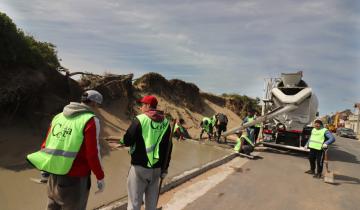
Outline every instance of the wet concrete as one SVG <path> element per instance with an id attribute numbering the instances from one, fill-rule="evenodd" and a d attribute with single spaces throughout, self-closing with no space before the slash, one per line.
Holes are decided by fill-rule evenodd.
<path id="1" fill-rule="evenodd" d="M 44 209 L 47 201 L 46 192 L 46 185 L 37 184 L 30 181 L 29 177 L 39 177 L 39 172 L 33 169 L 16 172 L 10 170 L 0 169 L 0 176 L 1 180 L 0 185 L 0 209 Z M 88 205 L 88 209 L 92 209 L 126 196 L 126 179 L 130 163 L 130 157 L 125 149 L 112 152 L 110 157 L 107 157 L 103 160 L 104 164 L 106 188 L 103 193 L 95 195 L 96 187 L 95 178 L 92 176 L 92 188 L 90 194 Z M 171 164 L 169 170 L 169 174 L 167 178 L 169 179 L 191 169 L 196 168 L 211 161 L 218 159 L 230 153 L 231 151 L 207 145 L 194 142 L 175 142 Z"/>

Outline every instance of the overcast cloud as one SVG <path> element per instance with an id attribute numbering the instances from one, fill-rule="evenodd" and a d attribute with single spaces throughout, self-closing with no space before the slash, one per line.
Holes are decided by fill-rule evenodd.
<path id="1" fill-rule="evenodd" d="M 194 1 L 178 0 L 144 1 L 128 0 L 63 0 L 59 1 L 49 0 L 3 0 L 0 4 L 0 10 L 10 16 L 18 26 L 41 41 L 48 41 L 56 44 L 62 65 L 74 71 L 83 70 L 99 73 L 106 71 L 121 74 L 134 73 L 136 77 L 151 71 L 160 73 L 168 79 L 177 78 L 197 84 L 202 91 L 217 93 L 237 93 L 261 98 L 263 94 L 263 78 L 279 77 L 281 72 L 295 72 L 301 69 L 304 73 L 304 79 L 315 91 L 319 99 L 320 113 L 323 114 L 351 108 L 355 101 L 360 102 L 360 2 L 356 0 L 249 0 L 245 1 L 225 0 L 198 0 Z"/>

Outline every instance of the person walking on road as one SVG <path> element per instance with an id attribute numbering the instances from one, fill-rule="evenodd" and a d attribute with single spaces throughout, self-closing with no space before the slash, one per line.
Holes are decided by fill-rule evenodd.
<path id="1" fill-rule="evenodd" d="M 159 193 L 158 189 L 160 182 L 160 178 L 165 178 L 168 170 L 171 154 L 172 147 L 170 139 L 171 127 L 168 120 L 164 116 L 163 112 L 156 110 L 158 102 L 156 96 L 148 95 L 137 101 L 141 104 L 141 110 L 142 114 L 138 115 L 132 122 L 120 143 L 130 147 L 131 161 L 131 166 L 128 175 L 127 183 L 128 199 L 128 210 L 140 210 L 142 204 L 144 193 L 145 195 L 145 210 L 155 210 Z M 167 155 L 168 159 L 166 161 L 165 159 Z"/>
<path id="2" fill-rule="evenodd" d="M 335 138 L 331 133 L 330 131 L 323 127 L 323 124 L 321 120 L 315 120 L 314 123 L 314 127 L 312 130 L 309 140 L 305 146 L 305 148 L 309 148 L 310 150 L 309 154 L 310 170 L 306 171 L 305 173 L 311 174 L 316 178 L 321 178 L 322 174 L 324 157 L 324 150 L 328 149 L 328 146 L 334 142 L 335 142 Z M 315 168 L 316 168 L 317 168 L 316 174 L 315 172 Z M 316 167 L 315 167 L 315 162 L 316 162 Z"/>
<path id="3" fill-rule="evenodd" d="M 94 90 L 89 90 L 84 92 L 81 98 L 81 103 L 73 102 L 63 108 L 63 112 L 58 114 L 53 118 L 47 133 L 45 140 L 42 145 L 42 150 L 28 155 L 27 160 L 38 169 L 50 174 L 47 185 L 48 197 L 47 209 L 52 210 L 58 209 L 75 210 L 85 210 L 87 204 L 91 182 L 90 177 L 91 171 L 95 174 L 97 181 L 98 192 L 102 192 L 105 186 L 103 169 L 101 164 L 101 160 L 99 139 L 100 123 L 94 112 L 102 102 L 103 98 L 101 94 Z"/>

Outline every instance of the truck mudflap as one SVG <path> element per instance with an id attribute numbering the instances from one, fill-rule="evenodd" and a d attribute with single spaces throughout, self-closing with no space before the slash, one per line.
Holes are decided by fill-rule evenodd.
<path id="1" fill-rule="evenodd" d="M 279 144 L 267 142 L 260 142 L 265 146 L 269 146 L 283 148 L 294 150 L 306 152 L 307 152 L 311 151 L 307 148 L 303 147 L 298 147 L 286 145 Z"/>

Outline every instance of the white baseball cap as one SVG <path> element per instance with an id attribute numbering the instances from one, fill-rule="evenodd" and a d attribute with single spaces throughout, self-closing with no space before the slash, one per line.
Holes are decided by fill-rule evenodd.
<path id="1" fill-rule="evenodd" d="M 82 101 L 86 101 L 87 100 L 95 102 L 99 104 L 102 104 L 103 98 L 102 93 L 101 95 L 98 91 L 94 90 L 88 90 L 84 92 L 81 98 Z"/>

